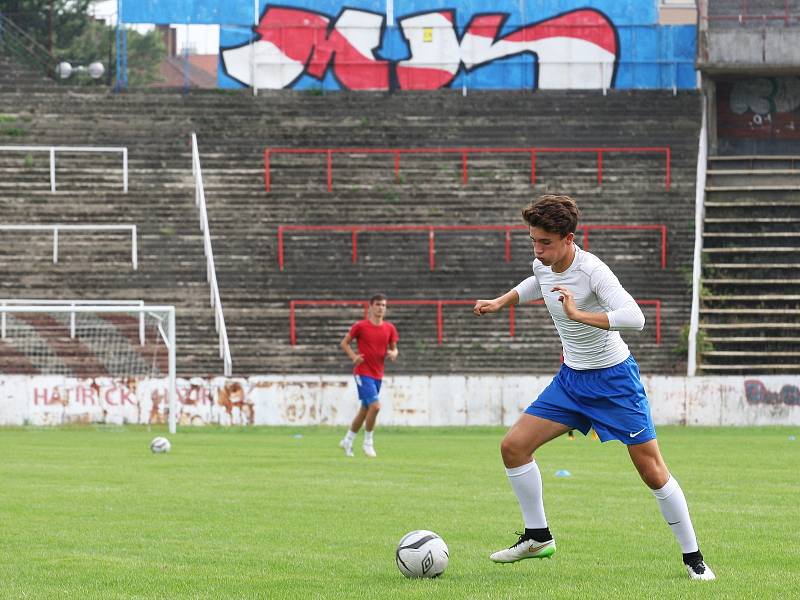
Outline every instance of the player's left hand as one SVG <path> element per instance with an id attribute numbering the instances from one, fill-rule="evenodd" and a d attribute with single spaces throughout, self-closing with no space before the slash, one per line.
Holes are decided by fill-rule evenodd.
<path id="1" fill-rule="evenodd" d="M 575 320 L 575 316 L 579 312 L 575 303 L 574 297 L 571 291 L 567 288 L 563 286 L 554 286 L 551 291 L 558 292 L 560 295 L 557 301 L 562 302 L 565 315 L 572 320 Z"/>

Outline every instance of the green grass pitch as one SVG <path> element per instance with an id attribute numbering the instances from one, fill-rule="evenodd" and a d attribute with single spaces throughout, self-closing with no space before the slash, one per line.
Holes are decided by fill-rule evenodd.
<path id="1" fill-rule="evenodd" d="M 800 445 L 797 428 L 659 428 L 660 445 L 671 470 L 685 491 L 704 554 L 719 578 L 714 582 L 688 581 L 677 544 L 619 442 L 602 444 L 579 435 L 574 442 L 562 436 L 537 454 L 544 481 L 545 507 L 559 547 L 553 559 L 504 565 L 491 564 L 487 554 L 515 541 L 514 530 L 522 527 L 519 510 L 504 473 L 498 451 L 502 428 L 378 428 L 375 438 L 378 459 L 366 459 L 357 440 L 356 458 L 346 459 L 337 444 L 344 428 L 184 429 L 170 437 L 174 447 L 168 455 L 151 455 L 148 441 L 165 431 L 134 427 L 0 429 L 0 598 L 162 598 L 445 598 L 791 598 L 800 590 Z M 443 576 L 435 580 L 406 580 L 395 567 L 394 549 L 402 535 L 412 529 L 432 529 L 449 544 L 451 563 Z M 572 472 L 569 478 L 554 477 L 560 468 Z"/>

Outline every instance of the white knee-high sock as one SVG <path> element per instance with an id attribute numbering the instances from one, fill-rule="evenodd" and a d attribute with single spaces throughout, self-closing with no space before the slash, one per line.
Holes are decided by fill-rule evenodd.
<path id="1" fill-rule="evenodd" d="M 519 501 L 525 528 L 532 529 L 547 528 L 547 522 L 543 506 L 542 483 L 540 471 L 536 462 L 532 461 L 528 464 L 512 468 L 505 468 L 513 490 Z"/>
<path id="2" fill-rule="evenodd" d="M 689 513 L 687 502 L 680 486 L 671 475 L 668 481 L 662 488 L 653 491 L 662 514 L 681 547 L 683 554 L 695 552 L 699 549 Z"/>

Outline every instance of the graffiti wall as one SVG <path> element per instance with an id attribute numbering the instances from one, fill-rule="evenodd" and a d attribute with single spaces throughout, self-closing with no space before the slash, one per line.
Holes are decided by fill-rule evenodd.
<path id="1" fill-rule="evenodd" d="M 795 153 L 800 135 L 800 76 L 781 76 L 718 81 L 716 85 L 717 91 L 717 130 L 721 150 L 772 154 Z"/>
<path id="2" fill-rule="evenodd" d="M 179 426 L 222 425 L 348 425 L 359 405 L 354 381 L 349 377 L 293 376 L 266 376 L 243 379 L 221 378 L 178 380 Z M 0 376 L 0 425 L 56 425 L 76 423 L 141 424 L 163 424 L 167 422 L 166 379 L 79 379 L 59 377 Z M 550 377 L 496 376 L 388 376 L 382 389 L 381 424 L 390 425 L 433 426 L 510 425 L 550 381 Z M 718 425 L 800 425 L 800 377 L 785 376 L 731 377 L 644 377 L 655 424 Z"/>
<path id="3" fill-rule="evenodd" d="M 360 90 L 519 89 L 696 88 L 696 77 L 694 69 L 696 26 L 659 25 L 656 1 L 650 0 L 491 0 L 286 0 L 276 3 L 259 0 L 257 14 L 251 0 L 203 0 L 168 3 L 123 1 L 122 14 L 125 23 L 216 23 L 220 25 L 219 86 L 225 88 Z"/>

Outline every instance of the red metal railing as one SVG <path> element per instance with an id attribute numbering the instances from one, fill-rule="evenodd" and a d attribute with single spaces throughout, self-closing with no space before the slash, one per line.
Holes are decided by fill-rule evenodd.
<path id="1" fill-rule="evenodd" d="M 297 342 L 296 325 L 296 308 L 300 306 L 364 306 L 364 318 L 367 318 L 368 301 L 364 300 L 290 300 L 290 313 L 289 317 L 290 325 L 290 345 L 295 346 Z M 457 300 L 398 300 L 392 299 L 391 306 L 436 306 L 437 345 L 443 345 L 443 306 L 466 305 L 473 306 L 476 301 L 467 299 Z M 646 306 L 650 305 L 655 306 L 656 318 L 656 345 L 661 345 L 661 300 L 635 300 L 640 305 Z M 515 307 L 511 306 L 509 312 L 509 337 L 515 337 Z M 532 304 L 544 304 L 542 299 L 529 303 Z"/>
<path id="2" fill-rule="evenodd" d="M 264 179 L 265 191 L 269 194 L 271 187 L 271 157 L 276 154 L 324 154 L 326 158 L 327 188 L 331 193 L 333 184 L 333 154 L 389 154 L 394 156 L 394 169 L 395 177 L 399 182 L 400 158 L 401 154 L 461 154 L 462 182 L 465 186 L 468 181 L 468 154 L 530 154 L 530 185 L 536 184 L 536 163 L 538 154 L 555 153 L 597 153 L 597 183 L 602 186 L 603 170 L 603 155 L 607 153 L 663 153 L 665 157 L 665 189 L 669 191 L 671 182 L 671 147 L 592 147 L 550 148 L 520 147 L 498 148 L 465 147 L 463 148 L 267 148 L 264 152 Z"/>
<path id="3" fill-rule="evenodd" d="M 747 0 L 743 0 L 740 6 L 739 13 L 735 15 L 711 14 L 701 15 L 701 19 L 708 21 L 736 21 L 743 26 L 749 21 L 760 21 L 783 20 L 785 25 L 789 25 L 790 21 L 793 19 L 800 21 L 800 12 L 790 13 L 790 0 L 781 0 L 774 2 L 772 7 L 765 7 L 762 1 L 757 10 L 763 10 L 767 9 L 775 11 L 769 14 L 765 13 L 750 13 L 748 9 L 748 4 Z M 791 7 L 797 12 L 797 6 Z"/>
<path id="4" fill-rule="evenodd" d="M 505 233 L 505 262 L 511 262 L 511 231 L 528 231 L 528 226 L 524 225 L 279 225 L 277 236 L 279 270 L 284 271 L 285 259 L 284 249 L 285 243 L 285 231 L 324 231 L 351 233 L 351 262 L 356 264 L 358 257 L 358 233 L 363 232 L 398 232 L 419 231 L 428 233 L 428 258 L 430 271 L 435 271 L 435 231 L 500 231 Z M 663 224 L 637 225 L 605 224 L 586 224 L 577 227 L 583 236 L 583 248 L 589 250 L 589 231 L 594 230 L 653 230 L 660 231 L 661 243 L 661 268 L 666 269 L 667 226 Z"/>

